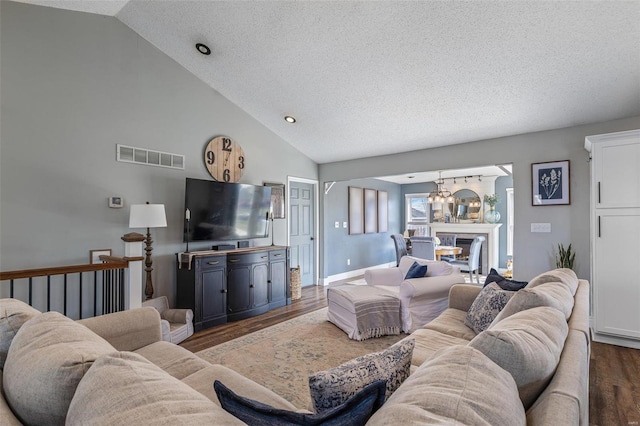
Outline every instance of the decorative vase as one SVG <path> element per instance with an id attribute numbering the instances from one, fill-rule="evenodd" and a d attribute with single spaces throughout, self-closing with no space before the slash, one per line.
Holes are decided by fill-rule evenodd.
<path id="1" fill-rule="evenodd" d="M 499 212 L 495 210 L 495 206 L 490 206 L 490 209 L 485 212 L 485 220 L 487 223 L 494 224 L 499 222 L 500 218 L 500 214 Z"/>

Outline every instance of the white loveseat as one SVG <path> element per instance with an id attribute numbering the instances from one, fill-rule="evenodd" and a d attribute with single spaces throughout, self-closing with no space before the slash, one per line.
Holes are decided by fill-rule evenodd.
<path id="1" fill-rule="evenodd" d="M 372 285 L 392 292 L 400 298 L 402 326 L 403 332 L 410 333 L 420 328 L 440 315 L 448 306 L 448 297 L 450 288 L 455 284 L 465 283 L 464 276 L 460 274 L 460 268 L 443 261 L 432 261 L 409 256 L 402 256 L 398 267 L 372 269 L 365 271 L 365 279 L 368 285 Z M 414 262 L 427 266 L 426 277 L 405 279 L 407 273 Z"/>

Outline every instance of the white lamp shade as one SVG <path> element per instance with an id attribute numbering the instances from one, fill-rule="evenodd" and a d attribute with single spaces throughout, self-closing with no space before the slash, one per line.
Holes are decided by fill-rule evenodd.
<path id="1" fill-rule="evenodd" d="M 147 228 L 166 227 L 167 225 L 165 210 L 165 206 L 162 204 L 135 204 L 130 206 L 130 215 L 129 228 Z"/>

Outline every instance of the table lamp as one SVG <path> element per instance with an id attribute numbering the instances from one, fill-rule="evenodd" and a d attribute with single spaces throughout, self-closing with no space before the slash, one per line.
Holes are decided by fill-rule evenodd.
<path id="1" fill-rule="evenodd" d="M 165 227 L 167 226 L 165 211 L 165 206 L 162 204 L 137 204 L 131 205 L 130 209 L 129 228 L 146 228 L 147 232 L 145 241 L 146 245 L 145 252 L 146 252 L 145 263 L 146 278 L 145 293 L 147 299 L 151 299 L 154 291 L 151 277 L 152 265 L 151 254 L 152 250 L 152 244 L 153 240 L 151 239 L 150 228 Z"/>

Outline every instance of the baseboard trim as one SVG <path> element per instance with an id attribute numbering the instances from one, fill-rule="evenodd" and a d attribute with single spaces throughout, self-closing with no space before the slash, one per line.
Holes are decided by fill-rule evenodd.
<path id="1" fill-rule="evenodd" d="M 601 334 L 596 332 L 592 330 L 592 341 L 602 343 L 631 348 L 636 349 L 640 349 L 640 340 L 619 337 Z"/>
<path id="2" fill-rule="evenodd" d="M 363 275 L 365 271 L 369 269 L 384 268 L 395 267 L 397 262 L 390 262 L 386 263 L 355 270 L 349 271 L 342 273 L 329 276 L 320 280 L 321 281 L 321 285 L 326 286 L 334 282 L 343 280 Z"/>

